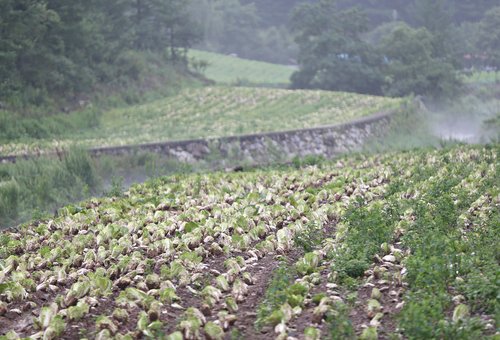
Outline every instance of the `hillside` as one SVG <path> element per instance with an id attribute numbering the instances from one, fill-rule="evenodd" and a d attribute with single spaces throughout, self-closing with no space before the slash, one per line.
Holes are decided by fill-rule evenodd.
<path id="1" fill-rule="evenodd" d="M 39 139 L 11 141 L 0 146 L 0 155 L 10 155 L 41 152 L 67 147 L 75 143 L 84 147 L 92 147 L 126 145 L 153 142 L 227 136 L 313 127 L 347 122 L 354 119 L 399 107 L 402 100 L 348 93 L 316 91 L 255 88 L 209 87 L 183 90 L 179 95 L 141 105 L 107 111 L 97 118 L 96 124 L 81 131 L 71 131 L 66 135 Z"/>
<path id="2" fill-rule="evenodd" d="M 149 337 L 222 339 L 226 336 L 256 338 L 291 337 L 312 339 L 361 336 L 366 339 L 387 338 L 440 338 L 475 339 L 494 334 L 494 314 L 498 307 L 498 229 L 500 196 L 498 158 L 499 144 L 485 147 L 459 147 L 438 151 L 428 150 L 370 156 L 354 156 L 302 169 L 287 168 L 235 173 L 212 173 L 165 178 L 134 186 L 121 197 L 95 199 L 62 209 L 56 218 L 23 226 L 19 230 L 0 233 L 0 334 L 7 334 L 7 340 L 18 336 L 108 338 L 113 335 L 119 339 Z"/>
<path id="3" fill-rule="evenodd" d="M 204 73 L 206 77 L 221 84 L 236 84 L 240 83 L 247 84 L 275 86 L 285 86 L 290 83 L 290 77 L 295 70 L 293 66 L 280 65 L 258 61 L 239 58 L 235 56 L 230 56 L 198 50 L 190 50 L 188 56 L 197 60 L 203 60 L 208 62 L 208 67 Z"/>

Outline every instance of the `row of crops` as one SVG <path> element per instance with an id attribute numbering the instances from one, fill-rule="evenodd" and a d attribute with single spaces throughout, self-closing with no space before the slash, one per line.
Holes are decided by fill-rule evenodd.
<path id="1" fill-rule="evenodd" d="M 11 141 L 0 146 L 0 155 L 9 155 L 30 154 L 63 149 L 75 144 L 85 147 L 115 146 L 196 138 L 218 137 L 305 128 L 349 122 L 354 119 L 377 113 L 397 109 L 401 104 L 401 100 L 397 99 L 338 92 L 254 88 L 206 87 L 197 89 L 186 89 L 178 95 L 142 105 L 106 111 L 99 117 L 97 126 L 77 132 L 71 131 L 57 138 Z"/>
<path id="2" fill-rule="evenodd" d="M 234 173 L 183 175 L 159 179 L 133 187 L 121 197 L 96 199 L 62 209 L 55 219 L 37 222 L 0 234 L 0 330 L 1 340 L 28 337 L 48 339 L 63 338 L 129 339 L 146 338 L 186 339 L 270 339 L 349 339 L 353 338 L 474 339 L 497 336 L 498 306 L 500 176 L 498 167 L 499 145 L 395 153 L 373 156 L 354 156 L 301 169 L 287 168 Z"/>

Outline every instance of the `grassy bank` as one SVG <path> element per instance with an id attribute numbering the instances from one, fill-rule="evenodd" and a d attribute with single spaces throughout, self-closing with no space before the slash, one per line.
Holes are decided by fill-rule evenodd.
<path id="1" fill-rule="evenodd" d="M 97 194 L 101 184 L 95 170 L 93 162 L 85 152 L 80 150 L 72 150 L 65 159 L 42 159 L 24 160 L 14 164 L 0 164 L 0 226 L 4 227 L 14 225 L 19 222 L 52 214 L 54 210 L 65 204 L 87 198 L 91 195 Z"/>

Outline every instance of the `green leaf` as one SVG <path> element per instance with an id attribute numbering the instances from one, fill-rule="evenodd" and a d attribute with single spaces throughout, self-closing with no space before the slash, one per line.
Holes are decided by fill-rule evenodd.
<path id="1" fill-rule="evenodd" d="M 189 233 L 193 231 L 199 227 L 199 225 L 197 223 L 193 222 L 189 222 L 185 224 L 184 231 L 188 233 Z"/>

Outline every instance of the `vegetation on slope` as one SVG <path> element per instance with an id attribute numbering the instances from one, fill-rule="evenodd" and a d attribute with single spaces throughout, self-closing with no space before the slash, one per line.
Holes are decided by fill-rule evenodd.
<path id="1" fill-rule="evenodd" d="M 38 218 L 45 215 L 47 211 L 53 212 L 58 208 L 68 203 L 88 198 L 91 194 L 95 194 L 100 184 L 92 161 L 84 150 L 71 150 L 65 159 L 41 159 L 20 161 L 15 164 L 0 164 L 0 228 L 11 225 L 16 222 L 26 220 L 30 218 Z"/>
<path id="2" fill-rule="evenodd" d="M 69 130 L 58 136 L 43 137 L 39 139 L 8 139 L 9 142 L 0 146 L 0 154 L 23 154 L 64 148 L 74 143 L 87 147 L 111 146 L 196 138 L 217 137 L 312 127 L 323 125 L 343 123 L 361 117 L 399 107 L 402 100 L 345 93 L 255 88 L 208 87 L 197 89 L 186 89 L 178 95 L 138 106 L 120 109 L 109 110 L 99 117 L 99 125 L 80 131 Z"/>
<path id="3" fill-rule="evenodd" d="M 2 34 L 0 41 L 0 97 L 1 104 L 26 113 L 43 106 L 54 109 L 80 101 L 99 92 L 104 87 L 121 88 L 126 83 L 139 82 L 143 69 L 149 67 L 141 63 L 148 62 L 140 54 L 152 53 L 163 64 L 184 65 L 185 49 L 200 38 L 200 33 L 187 11 L 188 1 L 183 0 L 151 1 L 110 0 L 105 2 L 83 1 L 64 2 L 52 0 L 37 0 L 31 1 L 3 0 L 0 5 L 0 19 Z"/>
<path id="4" fill-rule="evenodd" d="M 290 77 L 294 71 L 294 67 L 290 66 L 274 64 L 258 61 L 243 59 L 236 56 L 225 55 L 198 50 L 189 50 L 188 57 L 193 58 L 195 64 L 201 61 L 207 62 L 206 68 L 199 69 L 206 77 L 221 84 L 236 85 L 282 86 L 287 86 L 290 82 Z"/>
<path id="5" fill-rule="evenodd" d="M 9 339 L 19 336 L 125 338 L 157 337 L 222 339 L 227 335 L 262 336 L 266 337 L 351 338 L 356 335 L 364 339 L 407 337 L 417 339 L 465 339 L 494 336 L 495 330 L 493 315 L 498 308 L 498 228 L 500 196 L 498 162 L 499 144 L 483 147 L 459 147 L 438 151 L 429 150 L 370 156 L 350 156 L 337 161 L 297 170 L 291 168 L 237 173 L 215 173 L 164 178 L 133 187 L 121 197 L 95 199 L 62 209 L 56 218 L 22 226 L 19 230 L 0 233 L 0 333 Z"/>

